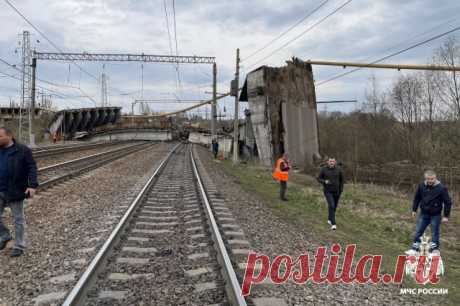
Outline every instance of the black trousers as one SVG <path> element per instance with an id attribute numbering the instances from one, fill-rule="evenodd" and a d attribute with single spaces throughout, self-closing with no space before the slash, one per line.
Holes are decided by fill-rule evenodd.
<path id="1" fill-rule="evenodd" d="M 324 191 L 324 193 L 326 200 L 328 204 L 328 220 L 330 220 L 333 226 L 336 224 L 335 215 L 339 200 L 340 196 L 340 193 L 339 193 Z"/>
<path id="2" fill-rule="evenodd" d="M 281 200 L 285 199 L 286 189 L 287 191 L 287 181 L 280 181 L 280 198 Z"/>

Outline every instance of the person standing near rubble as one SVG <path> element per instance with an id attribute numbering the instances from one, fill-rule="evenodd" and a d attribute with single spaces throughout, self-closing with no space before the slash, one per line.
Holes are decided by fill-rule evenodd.
<path id="1" fill-rule="evenodd" d="M 217 159 L 219 149 L 219 145 L 217 140 L 215 139 L 213 139 L 212 142 L 212 150 L 214 157 L 214 159 Z"/>
<path id="2" fill-rule="evenodd" d="M 344 176 L 341 168 L 337 167 L 337 163 L 335 158 L 331 157 L 327 161 L 327 165 L 321 168 L 320 172 L 317 178 L 318 182 L 323 185 L 323 190 L 328 206 L 328 223 L 331 227 L 332 231 L 337 229 L 335 216 L 340 197 L 343 191 L 344 185 Z"/>
<path id="3" fill-rule="evenodd" d="M 15 227 L 15 245 L 10 255 L 13 257 L 21 256 L 24 252 L 25 246 L 25 232 L 24 199 L 27 197 L 32 198 L 38 185 L 37 176 L 37 167 L 32 155 L 32 151 L 26 146 L 16 142 L 10 129 L 4 127 L 0 127 L 0 250 L 3 250 L 12 238 L 10 231 L 3 223 L 3 214 L 6 207 L 9 207 L 12 213 Z"/>
<path id="4" fill-rule="evenodd" d="M 424 181 L 419 185 L 415 194 L 412 206 L 412 216 L 415 217 L 418 209 L 421 211 L 416 223 L 416 229 L 411 250 L 406 251 L 406 255 L 414 255 L 420 252 L 421 238 L 429 224 L 431 226 L 431 231 L 432 235 L 431 244 L 429 250 L 430 253 L 439 252 L 440 242 L 440 231 L 441 221 L 447 224 L 450 214 L 452 203 L 450 196 L 446 187 L 438 180 L 435 172 L 431 170 L 427 170 L 424 174 Z"/>
<path id="5" fill-rule="evenodd" d="M 287 183 L 289 175 L 288 173 L 290 169 L 289 161 L 287 153 L 284 153 L 281 158 L 278 159 L 275 164 L 275 168 L 272 176 L 275 180 L 279 181 L 280 185 L 280 199 L 283 201 L 289 201 L 286 197 Z"/>

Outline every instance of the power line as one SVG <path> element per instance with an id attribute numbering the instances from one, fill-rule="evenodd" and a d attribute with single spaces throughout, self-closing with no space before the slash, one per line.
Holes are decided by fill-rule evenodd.
<path id="1" fill-rule="evenodd" d="M 61 53 L 63 53 L 63 50 L 61 49 L 50 39 L 36 26 L 24 15 L 8 0 L 5 0 L 6 4 L 8 5 L 20 16 L 33 28 L 52 46 Z M 80 70 L 93 78 L 98 81 L 98 78 L 93 75 L 84 69 L 79 65 L 73 61 L 71 61 L 74 65 L 80 69 Z M 88 95 L 80 88 L 78 88 L 79 91 L 85 95 L 91 100 L 94 102 L 96 101 Z M 47 81 L 40 80 L 40 81 L 56 86 L 55 84 L 51 84 L 51 82 Z"/>
<path id="2" fill-rule="evenodd" d="M 52 46 L 57 50 L 62 53 L 63 53 L 62 49 L 61 49 L 50 39 L 37 27 L 26 17 L 8 0 L 4 0 L 7 4 L 33 28 Z M 72 64 L 73 64 L 80 69 L 80 70 L 96 80 L 98 80 L 98 78 L 84 69 L 79 65 L 73 61 L 72 60 Z"/>
<path id="3" fill-rule="evenodd" d="M 76 97 L 66 95 L 58 91 L 48 88 L 38 85 L 37 86 L 37 87 L 43 90 L 47 90 L 46 91 L 55 93 L 54 95 L 63 99 L 68 98 L 74 98 Z M 2 71 L 0 71 L 0 74 L 19 81 L 22 82 L 22 79 L 18 76 L 13 75 Z"/>
<path id="4" fill-rule="evenodd" d="M 175 44 L 176 52 L 176 56 L 178 56 L 179 55 L 178 48 L 177 29 L 176 20 L 175 1 L 175 0 L 172 0 L 173 13 L 174 27 Z"/>
<path id="5" fill-rule="evenodd" d="M 63 87 L 76 88 L 76 87 L 70 85 L 58 84 L 47 80 L 39 79 L 41 78 L 36 78 L 36 80 L 41 82 L 46 83 L 53 86 L 59 87 Z M 11 64 L 1 58 L 0 57 L 0 62 L 16 70 L 21 73 L 24 73 L 24 71 L 16 66 L 16 65 Z M 28 73 L 25 74 L 28 76 Z"/>
<path id="6" fill-rule="evenodd" d="M 168 16 L 166 0 L 163 0 L 164 9 L 165 13 L 166 26 L 167 30 L 168 38 L 169 47 L 170 55 L 173 55 L 173 51 L 172 44 L 171 34 L 169 24 L 169 20 Z"/>
<path id="7" fill-rule="evenodd" d="M 165 13 L 166 26 L 168 35 L 168 39 L 170 55 L 173 55 L 173 49 L 171 32 L 170 28 L 169 15 L 168 13 L 166 0 L 163 0 L 164 11 Z M 174 31 L 176 56 L 178 56 L 178 51 L 177 32 L 176 28 L 175 7 L 175 3 L 173 0 L 173 21 Z M 180 86 L 181 82 L 180 77 L 179 66 L 177 62 L 175 67 L 176 77 L 176 91 Z"/>
<path id="8" fill-rule="evenodd" d="M 259 53 L 275 42 L 302 23 L 320 9 L 330 0 L 325 0 L 318 6 L 311 11 L 306 15 L 304 16 L 298 21 L 280 34 L 278 36 L 271 40 L 266 44 L 249 55 L 245 58 L 240 61 L 243 62 L 250 58 Z"/>
<path id="9" fill-rule="evenodd" d="M 412 45 L 408 47 L 376 60 L 368 64 L 375 64 L 383 61 L 390 58 L 401 54 L 415 48 L 428 43 L 434 40 L 438 39 L 442 37 L 450 34 L 456 31 L 460 30 L 460 26 L 440 34 L 436 35 L 421 42 Z M 329 79 L 320 82 L 316 84 L 316 86 L 320 86 L 324 84 L 332 81 L 362 69 L 364 69 L 360 67 L 333 77 Z"/>
<path id="10" fill-rule="evenodd" d="M 460 17 L 460 15 L 456 15 L 456 16 L 446 21 L 436 25 L 432 27 L 427 30 L 420 33 L 414 36 L 410 40 L 406 39 L 404 41 L 400 42 L 397 43 L 379 53 L 383 53 L 391 51 L 398 48 L 398 47 L 402 47 L 408 44 L 406 43 L 417 41 L 415 40 L 422 37 L 425 35 L 435 31 L 436 30 L 443 27 L 443 26 L 448 25 L 452 22 L 456 20 Z M 369 56 L 364 59 L 361 61 L 366 61 L 371 60 L 372 56 Z"/>
<path id="11" fill-rule="evenodd" d="M 167 30 L 169 47 L 170 54 L 172 57 L 173 53 L 173 50 L 171 32 L 169 22 L 169 17 L 167 9 L 167 5 L 166 0 L 163 0 L 163 4 L 164 8 L 166 25 Z M 179 73 L 177 65 L 177 62 L 175 67 L 176 73 L 176 89 L 178 88 L 180 81 Z M 176 46 L 176 53 L 177 51 L 177 44 Z M 174 14 L 175 16 L 175 11 Z"/>
<path id="12" fill-rule="evenodd" d="M 173 17 L 174 23 L 173 22 L 174 28 L 175 45 L 176 51 L 176 56 L 179 56 L 178 45 L 177 33 L 176 16 L 175 4 L 175 0 L 172 0 L 173 13 Z M 176 64 L 176 69 L 179 87 L 180 90 L 182 90 L 181 78 L 180 73 L 179 63 Z"/>
<path id="13" fill-rule="evenodd" d="M 36 80 L 49 85 L 57 87 L 75 89 L 81 92 L 83 96 L 89 99 L 93 102 L 96 103 L 96 101 L 79 87 L 77 87 L 70 85 L 59 84 L 46 80 L 37 77 Z M 8 62 L 1 58 L 0 57 L 0 62 L 12 68 L 21 73 L 24 73 L 24 71 L 16 66 Z M 28 73 L 25 74 L 28 75 Z M 57 92 L 59 91 L 54 91 Z"/>
<path id="14" fill-rule="evenodd" d="M 349 0 L 344 3 L 335 9 L 330 13 L 324 17 L 322 18 L 304 31 L 292 39 L 288 41 L 280 47 L 275 50 L 260 60 L 254 63 L 247 68 L 248 69 L 255 66 L 259 63 L 265 60 L 281 50 L 290 44 L 309 32 L 315 28 L 329 18 L 334 15 L 343 8 L 353 1 L 354 0 Z"/>

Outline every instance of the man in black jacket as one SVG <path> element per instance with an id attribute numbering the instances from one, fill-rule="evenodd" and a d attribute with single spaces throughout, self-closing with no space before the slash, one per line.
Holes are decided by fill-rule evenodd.
<path id="1" fill-rule="evenodd" d="M 15 228 L 15 245 L 11 253 L 12 257 L 22 256 L 25 248 L 25 224 L 23 200 L 27 197 L 33 197 L 38 184 L 37 179 L 37 167 L 29 148 L 16 142 L 13 137 L 11 130 L 4 127 L 0 127 L 0 250 L 4 249 L 6 245 L 12 238 L 9 230 L 3 223 L 3 213 L 6 207 L 10 207 L 13 216 Z"/>
<path id="2" fill-rule="evenodd" d="M 343 191 L 344 182 L 344 178 L 342 170 L 336 166 L 336 159 L 331 157 L 327 161 L 327 166 L 321 168 L 320 172 L 317 178 L 318 182 L 322 183 L 325 197 L 328 204 L 328 222 L 332 230 L 336 230 L 336 224 L 335 215 L 339 200 L 340 197 Z"/>
<path id="3" fill-rule="evenodd" d="M 418 208 L 420 207 L 421 212 L 417 221 L 415 234 L 412 249 L 405 253 L 409 255 L 414 255 L 420 251 L 421 238 L 427 227 L 431 224 L 431 229 L 432 237 L 429 252 L 439 252 L 440 242 L 440 229 L 441 221 L 447 223 L 450 215 L 451 207 L 452 203 L 447 188 L 440 183 L 434 171 L 429 170 L 424 173 L 425 181 L 418 186 L 414 199 L 412 207 L 412 214 L 415 218 Z M 440 217 L 443 211 L 444 216 Z"/>

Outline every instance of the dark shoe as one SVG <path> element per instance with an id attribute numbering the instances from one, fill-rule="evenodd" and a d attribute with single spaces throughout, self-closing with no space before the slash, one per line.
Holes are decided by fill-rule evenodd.
<path id="1" fill-rule="evenodd" d="M 14 248 L 11 253 L 10 256 L 13 257 L 18 257 L 22 255 L 23 255 L 24 251 L 23 253 L 23 250 Z"/>
<path id="2" fill-rule="evenodd" d="M 430 253 L 440 253 L 439 248 L 440 247 L 435 246 L 434 247 L 430 247 L 428 251 Z"/>
<path id="3" fill-rule="evenodd" d="M 10 239 L 0 242 L 0 250 L 2 250 L 6 247 L 7 243 L 12 239 L 10 237 Z"/>

